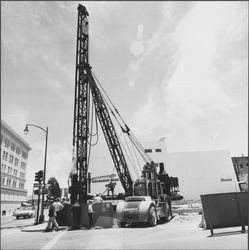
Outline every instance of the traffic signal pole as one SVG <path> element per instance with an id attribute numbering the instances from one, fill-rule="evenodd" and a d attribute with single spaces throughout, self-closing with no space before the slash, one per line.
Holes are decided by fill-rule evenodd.
<path id="1" fill-rule="evenodd" d="M 41 220 L 41 214 L 39 219 L 40 203 L 40 198 L 41 190 L 42 186 L 41 185 L 43 178 L 44 174 L 43 170 L 38 171 L 40 172 L 35 173 L 35 181 L 38 182 L 38 188 L 39 186 L 38 190 L 35 190 L 36 193 L 37 191 L 38 197 L 37 211 L 35 224 L 38 224 L 44 221 Z"/>
<path id="2" fill-rule="evenodd" d="M 40 193 L 39 191 L 38 198 L 37 211 L 35 224 L 39 224 L 39 215 L 40 201 Z"/>

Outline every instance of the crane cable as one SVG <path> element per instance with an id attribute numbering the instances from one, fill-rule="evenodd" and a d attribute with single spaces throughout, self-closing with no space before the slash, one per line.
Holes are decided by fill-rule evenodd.
<path id="1" fill-rule="evenodd" d="M 129 136 L 131 136 L 129 132 L 130 132 L 130 130 L 129 128 L 113 103 L 102 86 L 95 75 L 91 69 L 92 74 L 101 88 L 111 104 L 125 126 L 126 128 L 126 130 L 123 128 L 121 124 L 116 117 L 114 113 L 107 102 L 106 103 L 114 117 L 117 121 L 124 133 L 126 132 Z M 143 153 L 149 160 L 150 161 L 152 161 L 151 157 L 146 153 L 142 145 L 141 144 L 134 135 L 132 132 L 133 139 L 133 143 L 137 144 L 140 149 Z M 105 99 L 104 96 L 103 98 Z"/>
<path id="2" fill-rule="evenodd" d="M 104 96 L 100 93 L 107 106 L 111 112 L 115 119 L 119 125 L 123 132 L 125 132 L 125 130 L 122 126 L 122 125 L 119 120 L 118 120 L 116 116 L 106 99 L 105 96 Z M 120 143 L 128 158 L 132 167 L 138 176 L 136 167 L 134 167 L 134 164 L 130 158 L 129 155 L 125 149 L 124 145 L 122 143 L 120 139 Z M 96 77 L 92 71 L 92 74 L 98 83 L 105 94 L 109 101 L 112 105 L 114 108 L 115 109 L 116 109 L 112 102 L 105 91 Z M 126 126 L 127 129 L 126 132 L 129 132 L 129 129 L 127 125 Z M 128 150 L 129 148 L 128 143 L 127 145 Z M 132 154 L 130 153 L 130 154 L 132 158 Z M 129 150 L 129 152 L 131 151 Z"/>
<path id="3" fill-rule="evenodd" d="M 133 164 L 131 164 L 135 172 L 139 179 L 139 174 L 137 170 L 135 163 L 134 165 L 134 160 L 131 152 L 126 139 L 125 134 L 124 136 L 125 142 L 129 151 L 131 158 L 131 163 Z"/>

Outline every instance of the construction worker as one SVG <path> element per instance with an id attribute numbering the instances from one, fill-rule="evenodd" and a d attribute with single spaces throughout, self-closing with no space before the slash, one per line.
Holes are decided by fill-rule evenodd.
<path id="1" fill-rule="evenodd" d="M 96 194 L 96 196 L 94 198 L 93 203 L 99 203 L 103 202 L 103 200 L 100 195 L 101 194 Z"/>
<path id="2" fill-rule="evenodd" d="M 90 200 L 88 204 L 88 213 L 89 221 L 89 225 L 88 229 L 90 229 L 94 226 L 93 217 L 93 212 L 94 214 L 93 207 L 93 202 Z"/>

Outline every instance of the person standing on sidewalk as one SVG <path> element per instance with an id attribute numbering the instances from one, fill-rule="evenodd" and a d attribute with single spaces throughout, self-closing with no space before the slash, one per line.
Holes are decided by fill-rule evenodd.
<path id="1" fill-rule="evenodd" d="M 51 231 L 50 227 L 52 223 L 52 231 L 54 226 L 56 231 L 60 230 L 59 229 L 59 226 L 56 220 L 57 212 L 63 209 L 63 205 L 60 203 L 60 199 L 58 197 L 55 202 L 50 206 L 48 215 L 49 217 L 49 218 L 46 229 L 45 230 L 46 232 Z"/>
<path id="2" fill-rule="evenodd" d="M 89 221 L 89 225 L 88 229 L 90 229 L 94 226 L 93 217 L 93 213 L 94 213 L 93 209 L 93 205 L 92 201 L 89 201 L 88 206 L 88 213 Z"/>
<path id="3" fill-rule="evenodd" d="M 59 229 L 58 222 L 57 224 L 56 217 L 55 206 L 52 204 L 49 209 L 49 210 L 48 214 L 49 218 L 47 225 L 45 229 L 45 232 L 48 232 L 54 230 L 51 227 L 51 225 L 56 228 L 56 231 L 60 230 Z"/>

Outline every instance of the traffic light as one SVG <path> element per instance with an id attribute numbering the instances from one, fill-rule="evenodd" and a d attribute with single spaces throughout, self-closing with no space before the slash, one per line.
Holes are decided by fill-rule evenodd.
<path id="1" fill-rule="evenodd" d="M 35 181 L 36 181 L 40 183 L 42 182 L 43 178 L 43 172 L 41 169 L 39 172 L 35 173 Z"/>
<path id="2" fill-rule="evenodd" d="M 34 190 L 34 194 L 36 195 L 40 195 L 40 189 L 36 189 L 38 190 Z"/>

